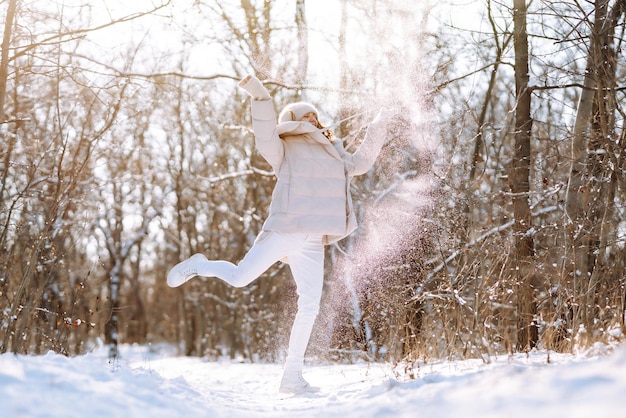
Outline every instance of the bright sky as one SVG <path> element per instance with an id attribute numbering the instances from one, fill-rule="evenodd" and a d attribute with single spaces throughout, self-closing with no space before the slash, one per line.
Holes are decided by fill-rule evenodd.
<path id="1" fill-rule="evenodd" d="M 149 31 L 149 37 L 142 42 L 153 44 L 161 51 L 170 49 L 172 53 L 182 52 L 183 48 L 190 52 L 192 65 L 197 66 L 195 70 L 198 75 L 207 75 L 220 69 L 206 67 L 208 61 L 216 64 L 217 60 L 207 60 L 206 56 L 216 53 L 208 44 L 193 43 L 185 45 L 182 37 L 185 30 L 192 35 L 200 37 L 202 33 L 211 34 L 215 27 L 211 23 L 198 18 L 197 7 L 193 6 L 195 0 L 173 0 L 169 6 L 158 13 L 158 17 L 148 17 L 122 25 L 117 25 L 112 29 L 88 35 L 90 39 L 101 45 L 116 48 L 127 46 L 131 37 L 138 43 Z M 306 6 L 308 23 L 310 28 L 309 38 L 311 54 L 319 57 L 311 60 L 312 64 L 323 59 L 327 49 L 324 40 L 330 33 L 336 37 L 340 14 L 339 0 L 308 0 Z M 151 9 L 154 3 L 166 0 L 135 0 L 131 2 L 123 0 L 92 0 L 93 15 L 98 21 L 103 22 L 131 14 Z M 85 3 L 85 0 L 57 0 L 57 4 L 64 4 L 68 10 L 75 9 L 75 5 Z M 295 2 L 291 0 L 278 0 L 286 5 L 285 14 L 292 15 L 295 10 Z M 38 6 L 45 4 L 47 8 L 54 7 L 54 3 L 49 0 L 29 0 Z M 237 5 L 238 1 L 230 0 L 221 2 L 222 6 Z M 202 56 L 196 59 L 192 56 L 196 53 Z"/>

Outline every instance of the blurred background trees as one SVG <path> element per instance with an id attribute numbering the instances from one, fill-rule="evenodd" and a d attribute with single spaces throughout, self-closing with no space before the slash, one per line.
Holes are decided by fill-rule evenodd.
<path id="1" fill-rule="evenodd" d="M 362 228 L 355 235 L 327 248 L 327 287 L 310 354 L 324 358 L 386 360 L 489 356 L 499 353 L 544 348 L 567 351 L 623 338 L 626 270 L 625 153 L 623 96 L 626 74 L 621 61 L 626 1 L 460 2 L 406 2 L 391 0 L 176 1 L 149 2 L 0 0 L 4 28 L 0 72 L 0 250 L 0 352 L 40 353 L 52 350 L 72 355 L 106 343 L 115 357 L 117 343 L 172 343 L 184 354 L 275 361 L 282 358 L 295 308 L 295 290 L 286 265 L 278 263 L 246 289 L 233 289 L 216 280 L 197 279 L 176 290 L 166 287 L 165 276 L 171 265 L 198 251 L 216 259 L 239 260 L 250 247 L 264 220 L 274 182 L 270 167 L 254 149 L 248 100 L 235 85 L 248 72 L 255 73 L 272 93 L 277 111 L 292 100 L 309 100 L 320 109 L 322 121 L 330 124 L 349 150 L 355 150 L 377 109 L 392 110 L 388 140 L 374 169 L 352 183 Z"/>

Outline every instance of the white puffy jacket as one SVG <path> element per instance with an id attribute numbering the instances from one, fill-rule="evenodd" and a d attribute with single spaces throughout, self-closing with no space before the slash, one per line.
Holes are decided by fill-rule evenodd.
<path id="1" fill-rule="evenodd" d="M 276 231 L 288 233 L 302 233 L 321 234 L 325 236 L 325 244 L 336 242 L 353 232 L 357 226 L 356 216 L 353 211 L 350 189 L 350 180 L 352 176 L 364 174 L 372 167 L 379 153 L 385 138 L 374 122 L 370 127 L 362 144 L 354 154 L 346 152 L 340 140 L 329 141 L 318 128 L 307 122 L 284 122 L 277 125 L 275 112 L 271 100 L 252 100 L 253 127 L 257 149 L 273 168 L 277 177 L 277 181 L 272 196 L 269 215 L 263 227 L 264 231 Z"/>

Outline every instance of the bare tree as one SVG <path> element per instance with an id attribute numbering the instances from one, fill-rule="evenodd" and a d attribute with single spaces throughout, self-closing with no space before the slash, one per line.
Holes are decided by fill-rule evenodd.
<path id="1" fill-rule="evenodd" d="M 615 240 L 614 232 L 617 228 L 614 201 L 618 184 L 616 168 L 621 154 L 616 135 L 616 112 L 620 111 L 616 88 L 617 62 L 621 40 L 616 38 L 616 30 L 626 11 L 626 3 L 622 1 L 612 3 L 607 0 L 593 1 L 593 21 L 586 20 L 590 32 L 589 37 L 587 64 L 574 125 L 571 156 L 572 164 L 567 197 L 567 214 L 571 222 L 570 227 L 573 249 L 573 263 L 575 279 L 574 295 L 582 302 L 576 309 L 574 328 L 581 323 L 587 328 L 597 315 L 598 292 L 608 278 L 617 253 L 612 244 Z"/>
<path id="2" fill-rule="evenodd" d="M 4 106 L 7 84 L 9 61 L 9 50 L 11 42 L 11 36 L 15 14 L 17 6 L 17 0 L 9 0 L 5 22 L 4 31 L 2 41 L 2 49 L 0 61 L 0 123 L 4 123 Z"/>
<path id="3" fill-rule="evenodd" d="M 515 0 L 513 13 L 514 27 L 516 105 L 515 112 L 515 138 L 514 153 L 511 166 L 510 180 L 513 203 L 513 210 L 515 222 L 513 227 L 514 241 L 513 273 L 516 278 L 518 303 L 518 350 L 532 349 L 537 343 L 538 339 L 538 332 L 535 322 L 536 308 L 531 280 L 534 273 L 534 245 L 531 214 L 529 198 L 530 188 L 531 142 L 532 119 L 531 114 L 531 99 L 532 90 L 529 84 L 529 60 L 526 24 L 526 0 Z"/>
<path id="4" fill-rule="evenodd" d="M 306 80 L 308 65 L 309 48 L 308 45 L 308 28 L 307 26 L 305 0 L 296 0 L 296 9 L 295 22 L 297 30 L 298 48 L 297 46 L 298 56 L 296 75 L 296 83 L 300 85 L 304 85 Z"/>

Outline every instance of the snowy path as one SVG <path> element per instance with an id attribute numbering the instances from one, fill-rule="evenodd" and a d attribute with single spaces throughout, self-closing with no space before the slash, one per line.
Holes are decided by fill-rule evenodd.
<path id="1" fill-rule="evenodd" d="M 555 418 L 609 418 L 626 416 L 626 345 L 607 355 L 560 355 L 544 352 L 495 358 L 488 365 L 478 360 L 442 361 L 421 366 L 413 380 L 398 381 L 390 365 L 379 364 L 333 365 L 306 367 L 305 376 L 312 384 L 322 387 L 321 393 L 295 396 L 280 395 L 277 390 L 282 367 L 272 364 L 246 364 L 231 362 L 209 362 L 196 358 L 170 356 L 164 351 L 149 351 L 144 347 L 128 347 L 119 363 L 110 364 L 103 349 L 84 356 L 69 358 L 52 353 L 42 356 L 0 355 L 0 418 L 33 418 L 166 417 L 223 418 L 288 417 L 360 418 L 377 417 L 446 418 L 453 417 L 474 418 Z"/>
<path id="2" fill-rule="evenodd" d="M 382 393 L 395 384 L 391 368 L 385 365 L 358 365 L 309 367 L 305 371 L 305 376 L 313 385 L 322 387 L 320 394 L 286 395 L 278 393 L 278 385 L 281 377 L 282 369 L 279 365 L 223 363 L 207 362 L 192 358 L 172 358 L 153 362 L 148 366 L 161 376 L 167 379 L 177 380 L 188 385 L 191 399 L 198 403 L 212 406 L 229 417 L 282 417 L 329 416 L 333 410 L 345 412 L 345 405 L 357 403 L 374 395 L 378 392 Z"/>
<path id="3" fill-rule="evenodd" d="M 478 360 L 469 360 L 457 362 L 440 362 L 423 366 L 416 372 L 418 379 L 397 381 L 391 366 L 382 364 L 340 365 L 310 367 L 305 370 L 305 376 L 314 385 L 322 387 L 321 393 L 286 397 L 276 392 L 282 369 L 276 365 L 213 363 L 190 358 L 173 358 L 152 362 L 150 368 L 166 379 L 184 379 L 198 403 L 215 407 L 214 413 L 203 416 L 251 417 L 463 417 L 583 417 L 620 417 L 626 404 L 626 351 L 622 350 L 608 357 L 590 358 L 550 353 L 550 364 L 546 352 L 493 359 L 490 365 Z"/>

